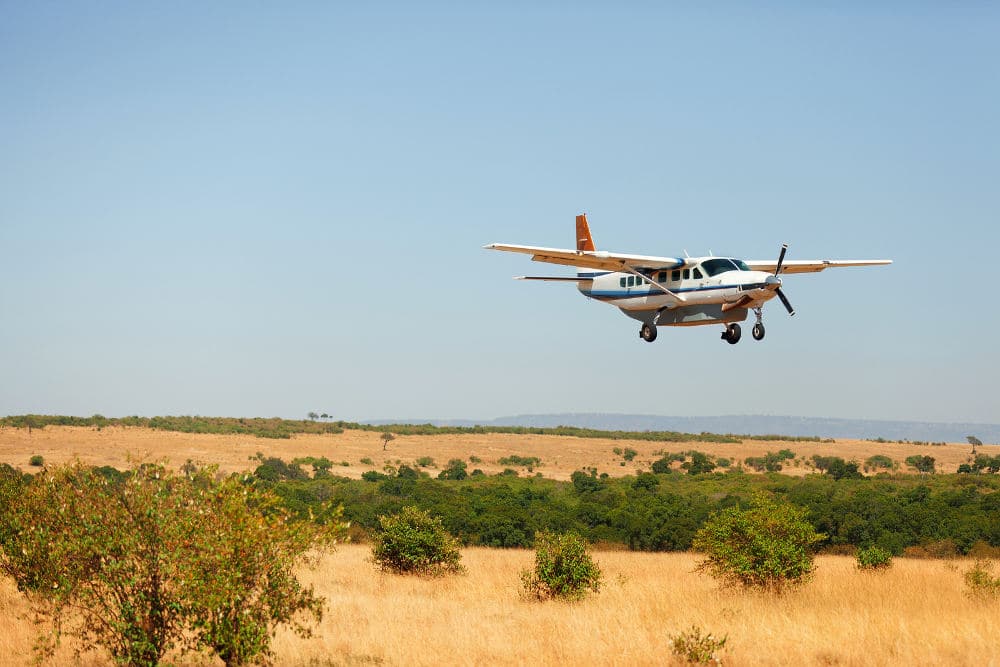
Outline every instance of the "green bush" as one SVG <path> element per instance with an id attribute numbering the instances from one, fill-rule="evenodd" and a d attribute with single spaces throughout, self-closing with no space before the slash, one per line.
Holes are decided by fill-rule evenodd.
<path id="1" fill-rule="evenodd" d="M 416 459 L 415 464 L 420 467 L 434 467 L 435 463 L 433 458 L 429 456 L 423 456 Z"/>
<path id="2" fill-rule="evenodd" d="M 293 521 L 276 496 L 237 475 L 217 481 L 213 467 L 182 477 L 159 465 L 143 464 L 116 477 L 78 464 L 43 471 L 5 506 L 0 523 L 0 571 L 13 579 L 28 596 L 38 620 L 51 628 L 36 644 L 40 659 L 48 656 L 63 633 L 76 637 L 82 650 L 106 649 L 117 664 L 156 665 L 170 649 L 214 651 L 226 664 L 241 664 L 271 656 L 270 644 L 278 625 L 290 625 L 298 634 L 309 635 L 309 622 L 320 620 L 324 600 L 298 582 L 295 572 L 308 553 L 329 545 L 343 532 L 338 510 L 330 510 L 327 523 Z"/>
<path id="3" fill-rule="evenodd" d="M 856 554 L 857 568 L 863 570 L 884 570 L 890 567 L 892 563 L 892 552 L 878 546 L 871 546 L 857 549 Z"/>
<path id="4" fill-rule="evenodd" d="M 399 574 L 438 575 L 465 571 L 460 563 L 461 555 L 458 541 L 446 531 L 440 519 L 432 516 L 427 512 L 408 505 L 399 514 L 378 516 L 380 530 L 373 538 L 373 560 L 380 569 Z"/>
<path id="5" fill-rule="evenodd" d="M 375 465 L 374 464 L 371 458 L 367 457 L 364 457 L 360 459 L 360 463 L 371 466 Z"/>
<path id="6" fill-rule="evenodd" d="M 29 460 L 29 465 L 36 467 L 40 467 L 44 465 L 44 457 L 41 455 L 32 455 Z"/>
<path id="7" fill-rule="evenodd" d="M 672 653 L 689 664 L 713 664 L 722 665 L 721 660 L 717 654 L 725 645 L 727 640 L 726 636 L 718 638 L 710 633 L 703 635 L 701 629 L 693 625 L 690 630 L 671 636 Z"/>
<path id="8" fill-rule="evenodd" d="M 801 583 L 809 577 L 813 569 L 812 546 L 826 537 L 816 532 L 805 518 L 805 510 L 789 504 L 778 503 L 759 494 L 748 509 L 733 506 L 713 515 L 697 533 L 693 541 L 693 547 L 707 556 L 697 567 L 728 584 L 736 584 L 744 587 L 779 591 L 790 585 Z"/>
<path id="9" fill-rule="evenodd" d="M 977 559 L 973 567 L 964 573 L 964 579 L 967 586 L 969 595 L 975 598 L 984 599 L 992 599 L 1000 596 L 1000 578 L 992 576 L 993 565 L 990 561 Z"/>
<path id="10" fill-rule="evenodd" d="M 467 468 L 467 464 L 461 459 L 455 458 L 448 461 L 447 467 L 438 474 L 438 479 L 462 481 L 468 477 Z"/>
<path id="11" fill-rule="evenodd" d="M 525 467 L 531 467 L 541 465 L 542 461 L 539 457 L 529 456 L 512 455 L 498 459 L 498 464 L 508 466 L 513 465 Z"/>
<path id="12" fill-rule="evenodd" d="M 521 578 L 524 591 L 528 596 L 543 600 L 555 598 L 574 600 L 583 598 L 588 591 L 599 592 L 602 575 L 600 569 L 590 556 L 586 541 L 574 533 L 555 534 L 544 532 L 536 535 L 535 543 L 536 549 L 534 569 L 522 571 Z"/>

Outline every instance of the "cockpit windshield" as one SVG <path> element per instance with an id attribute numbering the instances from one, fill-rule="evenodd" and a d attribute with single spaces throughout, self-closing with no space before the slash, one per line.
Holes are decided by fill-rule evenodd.
<path id="1" fill-rule="evenodd" d="M 702 267 L 708 276 L 713 276 L 730 271 L 737 270 L 750 271 L 749 267 L 742 260 L 727 258 L 713 258 L 703 262 Z"/>

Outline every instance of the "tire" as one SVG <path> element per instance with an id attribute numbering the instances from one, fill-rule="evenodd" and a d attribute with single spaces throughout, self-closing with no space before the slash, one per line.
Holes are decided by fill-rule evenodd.
<path id="1" fill-rule="evenodd" d="M 741 329 L 739 325 L 735 323 L 731 323 L 727 328 L 727 332 L 728 336 L 726 338 L 727 342 L 734 344 L 738 343 L 741 337 Z"/>
<path id="2" fill-rule="evenodd" d="M 640 330 L 640 337 L 644 340 L 648 342 L 652 342 L 656 339 L 657 335 L 657 328 L 649 323 L 644 323 Z"/>
<path id="3" fill-rule="evenodd" d="M 765 335 L 765 330 L 762 324 L 758 323 L 753 326 L 752 332 L 752 336 L 755 340 L 759 341 L 763 339 Z"/>

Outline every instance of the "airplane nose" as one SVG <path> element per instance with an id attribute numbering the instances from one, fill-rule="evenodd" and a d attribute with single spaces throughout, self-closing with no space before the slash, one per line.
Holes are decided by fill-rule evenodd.
<path id="1" fill-rule="evenodd" d="M 776 276 L 772 275 L 768 275 L 765 279 L 765 285 L 769 288 L 775 288 L 780 287 L 782 283 L 781 279 Z"/>

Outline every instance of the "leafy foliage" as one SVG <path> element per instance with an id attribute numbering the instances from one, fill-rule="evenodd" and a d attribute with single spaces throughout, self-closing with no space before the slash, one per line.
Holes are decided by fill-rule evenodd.
<path id="1" fill-rule="evenodd" d="M 721 665 L 722 661 L 717 655 L 725 646 L 727 640 L 726 636 L 719 638 L 710 633 L 704 635 L 698 626 L 692 626 L 690 630 L 670 636 L 672 653 L 689 664 L 712 664 Z"/>
<path id="2" fill-rule="evenodd" d="M 706 557 L 697 567 L 728 584 L 779 591 L 789 585 L 802 582 L 811 574 L 813 567 L 812 547 L 825 537 L 815 532 L 801 509 L 785 503 L 780 503 L 758 495 L 747 510 L 735 506 L 712 516 L 698 532 L 693 543 L 694 548 L 705 553 Z"/>
<path id="3" fill-rule="evenodd" d="M 41 455 L 32 455 L 29 460 L 29 465 L 36 467 L 40 467 L 44 465 L 44 457 Z"/>
<path id="4" fill-rule="evenodd" d="M 331 543 L 341 524 L 289 523 L 276 498 L 234 478 L 215 483 L 213 469 L 179 477 L 158 465 L 144 464 L 116 478 L 78 464 L 45 471 L 21 490 L 2 514 L 0 569 L 27 594 L 40 618 L 50 622 L 50 631 L 40 645 L 44 655 L 64 631 L 79 638 L 82 649 L 105 648 L 119 664 L 156 665 L 169 648 L 211 648 L 230 665 L 268 653 L 274 627 L 291 622 L 300 612 L 317 617 L 322 600 L 300 587 L 291 572 L 307 549 Z"/>
<path id="5" fill-rule="evenodd" d="M 466 479 L 468 475 L 467 470 L 467 465 L 463 459 L 454 458 L 449 461 L 447 467 L 438 474 L 438 479 L 453 480 L 460 481 Z"/>
<path id="6" fill-rule="evenodd" d="M 436 575 L 463 572 L 458 541 L 445 530 L 440 519 L 412 506 L 406 506 L 399 514 L 379 516 L 381 530 L 373 538 L 373 562 L 383 570 L 401 574 L 415 574 Z"/>
<path id="7" fill-rule="evenodd" d="M 886 549 L 873 544 L 873 546 L 858 548 L 855 555 L 858 569 L 863 570 L 884 570 L 889 568 L 892 563 L 892 553 Z"/>
<path id="8" fill-rule="evenodd" d="M 993 565 L 990 561 L 977 559 L 972 567 L 964 573 L 964 579 L 970 596 L 981 599 L 994 599 L 1000 596 L 1000 578 L 992 576 Z"/>
<path id="9" fill-rule="evenodd" d="M 539 466 L 542 462 L 539 457 L 529 456 L 512 455 L 505 457 L 498 458 L 498 464 L 505 465 L 527 467 Z"/>
<path id="10" fill-rule="evenodd" d="M 927 455 L 911 455 L 905 459 L 906 464 L 921 473 L 935 473 L 935 458 Z"/>
<path id="11" fill-rule="evenodd" d="M 544 532 L 537 535 L 535 541 L 536 549 L 534 569 L 521 572 L 522 585 L 527 595 L 542 600 L 555 598 L 573 600 L 582 598 L 590 591 L 599 593 L 602 576 L 600 569 L 591 558 L 586 541 L 574 533 L 557 534 Z"/>

